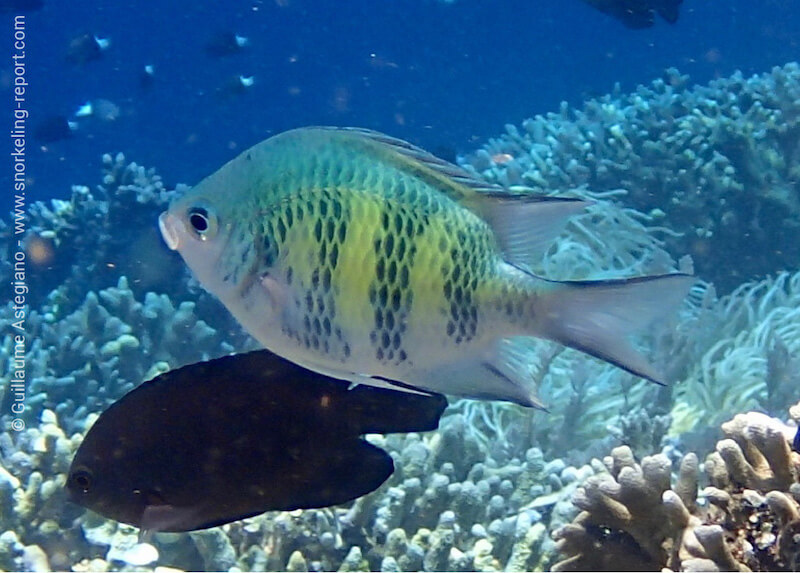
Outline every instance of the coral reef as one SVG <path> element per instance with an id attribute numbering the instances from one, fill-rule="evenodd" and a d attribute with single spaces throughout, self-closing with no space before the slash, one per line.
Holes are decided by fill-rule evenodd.
<path id="1" fill-rule="evenodd" d="M 26 354 L 25 430 L 0 433 L 0 570 L 131 570 L 423 570 L 484 571 L 548 569 L 563 552 L 558 568 L 776 569 L 800 566 L 794 539 L 800 513 L 797 456 L 786 446 L 796 430 L 762 414 L 749 413 L 722 426 L 726 436 L 702 465 L 691 451 L 707 452 L 718 439 L 716 425 L 754 407 L 777 416 L 794 401 L 800 362 L 800 272 L 783 272 L 737 287 L 744 275 L 759 274 L 794 261 L 797 179 L 798 67 L 790 65 L 745 81 L 739 75 L 690 90 L 676 73 L 628 96 L 614 95 L 587 104 L 584 109 L 529 120 L 467 160 L 481 175 L 509 186 L 523 184 L 596 201 L 575 218 L 532 269 L 548 278 L 577 280 L 691 270 L 689 260 L 676 261 L 670 253 L 692 252 L 702 277 L 722 282 L 722 298 L 708 282 L 698 282 L 680 315 L 638 340 L 671 383 L 660 388 L 613 367 L 546 341 L 530 340 L 539 358 L 530 368 L 548 412 L 537 412 L 500 402 L 454 401 L 434 433 L 368 437 L 393 455 L 397 471 L 380 489 L 347 506 L 306 511 L 274 512 L 192 534 L 159 534 L 140 544 L 137 531 L 66 504 L 62 487 L 67 466 L 84 433 L 102 410 L 132 387 L 164 369 L 254 347 L 220 305 L 201 290 L 156 234 L 155 219 L 172 195 L 154 171 L 127 162 L 122 155 L 104 157 L 104 181 L 95 188 L 74 186 L 70 200 L 32 204 L 26 241 L 31 271 Z M 780 239 L 789 248 L 744 266 L 726 259 L 740 244 L 727 239 L 744 224 L 756 249 Z M 7 366 L 15 359 L 9 303 L 0 308 L 0 358 Z M 8 428 L 11 388 L 0 383 L 1 421 Z M 758 223 L 769 215 L 776 223 L 762 234 L 752 220 L 740 221 L 746 207 Z M 0 220 L 0 253 L 8 250 L 12 230 Z M 0 277 L 7 280 L 7 259 L 2 259 Z"/>
<path id="2" fill-rule="evenodd" d="M 28 284 L 31 295 L 29 302 L 36 308 L 57 288 L 61 305 L 79 304 L 87 292 L 115 285 L 120 275 L 137 278 L 133 285 L 138 295 L 153 289 L 170 294 L 176 283 L 173 275 L 165 270 L 182 264 L 178 258 L 158 248 L 160 238 L 154 222 L 168 203 L 174 192 L 166 189 L 157 173 L 125 160 L 124 154 L 103 156 L 104 172 L 102 183 L 93 191 L 86 185 L 73 185 L 69 199 L 30 204 L 24 241 L 29 263 Z M 0 244 L 5 252 L 10 242 L 11 228 L 0 228 Z M 9 275 L 9 269 L 0 267 L 0 278 L 5 282 Z M 161 257 L 156 265 L 154 257 Z"/>
<path id="3" fill-rule="evenodd" d="M 604 461 L 608 471 L 589 478 L 576 492 L 573 501 L 582 511 L 574 521 L 554 532 L 558 550 L 566 557 L 553 566 L 558 571 L 591 570 L 758 571 L 796 570 L 800 553 L 797 537 L 800 526 L 800 456 L 789 448 L 797 429 L 758 412 L 749 412 L 721 425 L 726 436 L 706 459 L 704 476 L 709 485 L 697 494 L 701 475 L 697 455 L 690 453 L 683 457 L 675 484 L 671 486 L 671 461 L 662 454 L 645 457 L 638 465 L 628 447 L 617 447 Z"/>
<path id="4" fill-rule="evenodd" d="M 595 192 L 624 188 L 631 192 L 621 201 L 637 210 L 668 221 L 681 234 L 667 237 L 670 252 L 693 255 L 699 275 L 727 293 L 742 282 L 800 265 L 800 65 L 792 63 L 746 80 L 740 73 L 700 86 L 689 87 L 687 77 L 669 69 L 664 77 L 625 96 L 619 92 L 585 103 L 582 109 L 572 109 L 564 102 L 559 112 L 525 120 L 520 127 L 508 125 L 504 136 L 492 140 L 478 152 L 461 159 L 461 163 L 484 177 L 505 186 L 526 185 L 547 191 L 587 186 Z"/>
<path id="5" fill-rule="evenodd" d="M 800 272 L 791 273 L 783 272 L 759 282 L 743 284 L 728 296 L 717 299 L 708 292 L 695 306 L 680 328 L 679 337 L 684 339 L 682 352 L 688 364 L 684 381 L 676 390 L 672 412 L 673 419 L 671 433 L 677 436 L 693 430 L 701 419 L 704 426 L 717 426 L 728 416 L 756 407 L 776 416 L 796 399 L 795 391 L 800 381 Z"/>
<path id="6" fill-rule="evenodd" d="M 195 314 L 195 302 L 185 301 L 175 307 L 166 295 L 148 292 L 143 301 L 136 301 L 127 279 L 122 275 L 117 286 L 86 294 L 82 304 L 64 316 L 59 305 L 46 304 L 39 310 L 32 310 L 27 318 L 26 328 L 31 344 L 25 355 L 27 382 L 24 420 L 36 421 L 45 407 L 54 410 L 62 419 L 63 427 L 69 432 L 83 430 L 88 413 L 101 411 L 140 382 L 164 371 L 186 364 L 227 354 L 235 348 Z M 0 317 L 5 335 L 0 348 L 0 357 L 7 363 L 13 354 L 11 318 Z"/>

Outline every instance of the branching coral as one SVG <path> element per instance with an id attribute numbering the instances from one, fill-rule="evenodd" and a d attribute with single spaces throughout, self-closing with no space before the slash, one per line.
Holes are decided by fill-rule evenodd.
<path id="1" fill-rule="evenodd" d="M 194 303 L 187 301 L 175 306 L 167 296 L 148 293 L 142 301 L 137 301 L 124 276 L 115 287 L 88 293 L 80 306 L 66 316 L 58 316 L 58 310 L 48 305 L 30 313 L 26 326 L 32 344 L 26 350 L 27 379 L 26 419 L 35 423 L 44 408 L 54 409 L 70 433 L 82 429 L 88 413 L 101 411 L 140 382 L 170 368 L 230 353 L 234 348 L 221 334 L 196 316 Z M 10 363 L 13 355 L 12 333 L 9 317 L 0 319 L 6 334 L 0 347 L 0 357 L 4 363 Z"/>
<path id="2" fill-rule="evenodd" d="M 554 533 L 559 551 L 566 557 L 555 566 L 555 570 L 710 570 L 737 571 L 794 569 L 800 555 L 796 537 L 800 524 L 799 494 L 800 456 L 789 449 L 796 429 L 760 413 L 739 414 L 721 427 L 727 438 L 720 441 L 705 463 L 705 474 L 709 485 L 696 497 L 700 475 L 697 457 L 693 454 L 684 455 L 674 487 L 670 485 L 670 461 L 661 454 L 643 458 L 641 465 L 636 464 L 628 448 L 616 448 L 605 461 L 609 473 L 592 477 L 576 493 L 572 501 L 583 510 L 573 523 L 565 526 Z"/>
<path id="3" fill-rule="evenodd" d="M 167 190 L 153 169 L 145 169 L 135 163 L 127 163 L 122 153 L 114 157 L 107 155 L 103 157 L 104 171 L 103 183 L 92 190 L 84 185 L 74 185 L 69 200 L 52 200 L 49 204 L 38 202 L 31 204 L 28 214 L 28 223 L 24 241 L 31 267 L 28 274 L 29 301 L 35 308 L 44 302 L 44 297 L 53 296 L 49 303 L 65 305 L 64 312 L 72 311 L 70 305 L 79 303 L 87 291 L 113 286 L 121 274 L 132 278 L 132 287 L 140 295 L 153 288 L 168 294 L 175 294 L 176 278 L 162 269 L 179 268 L 180 260 L 166 249 L 159 249 L 160 240 L 154 222 L 175 192 Z M 4 250 L 11 241 L 10 227 L 0 231 L 0 244 Z"/>
<path id="4" fill-rule="evenodd" d="M 720 423 L 726 417 L 753 407 L 763 408 L 772 413 L 777 413 L 788 407 L 796 397 L 792 393 L 797 386 L 800 361 L 800 272 L 792 274 L 784 272 L 773 278 L 743 285 L 719 301 L 709 296 L 699 303 L 679 327 L 679 339 L 683 350 L 676 352 L 678 356 L 683 355 L 691 365 L 684 380 L 677 388 L 676 400 L 673 409 L 673 434 L 685 433 L 701 421 L 704 425 Z"/>
<path id="5" fill-rule="evenodd" d="M 486 178 L 506 186 L 527 184 L 550 192 L 587 185 L 595 192 L 623 188 L 631 190 L 623 202 L 645 213 L 666 215 L 674 229 L 684 234 L 667 236 L 670 252 L 693 255 L 700 275 L 728 292 L 744 280 L 800 265 L 800 65 L 793 63 L 747 80 L 738 73 L 705 86 L 688 88 L 687 78 L 670 69 L 665 77 L 628 95 L 616 93 L 586 103 L 580 111 L 563 104 L 560 112 L 525 120 L 520 128 L 506 125 L 506 135 L 492 140 L 481 150 L 461 162 Z"/>

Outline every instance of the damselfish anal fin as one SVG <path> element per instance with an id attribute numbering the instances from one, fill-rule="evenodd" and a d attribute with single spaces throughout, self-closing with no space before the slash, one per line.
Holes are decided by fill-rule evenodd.
<path id="1" fill-rule="evenodd" d="M 536 349 L 531 345 L 532 337 L 512 337 L 498 340 L 492 347 L 483 366 L 498 377 L 502 377 L 528 397 L 528 402 L 525 406 L 530 406 L 540 409 L 545 409 L 544 404 L 538 399 L 537 393 L 535 373 L 533 368 L 537 362 Z"/>

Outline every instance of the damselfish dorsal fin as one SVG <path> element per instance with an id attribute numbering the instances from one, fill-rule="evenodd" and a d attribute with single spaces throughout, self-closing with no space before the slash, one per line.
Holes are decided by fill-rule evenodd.
<path id="1" fill-rule="evenodd" d="M 544 253 L 553 239 L 562 231 L 568 217 L 584 209 L 592 202 L 577 199 L 536 195 L 533 189 L 519 186 L 508 190 L 479 178 L 465 170 L 405 141 L 374 131 L 357 128 L 318 127 L 313 129 L 324 130 L 357 144 L 366 152 L 422 179 L 442 193 L 483 218 L 492 228 L 505 259 L 513 264 L 528 265 L 537 257 Z"/>
<path id="2" fill-rule="evenodd" d="M 481 216 L 489 223 L 493 230 L 504 257 L 508 262 L 520 266 L 526 266 L 546 252 L 550 244 L 562 231 L 569 217 L 580 212 L 594 202 L 571 198 L 538 196 L 528 193 L 513 193 L 503 192 L 487 194 L 482 202 Z"/>
<path id="3" fill-rule="evenodd" d="M 406 141 L 375 131 L 359 128 L 315 127 L 310 129 L 329 131 L 332 137 L 341 138 L 343 144 L 347 141 L 359 146 L 363 151 L 416 176 L 424 180 L 455 201 L 469 208 L 473 208 L 473 202 L 481 201 L 479 193 L 503 193 L 503 188 L 474 176 L 464 169 L 446 161 Z"/>

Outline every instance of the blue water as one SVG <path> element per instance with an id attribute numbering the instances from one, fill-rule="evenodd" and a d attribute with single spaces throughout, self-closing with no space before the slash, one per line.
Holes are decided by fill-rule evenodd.
<path id="1" fill-rule="evenodd" d="M 556 109 L 562 99 L 574 104 L 609 91 L 617 81 L 626 91 L 660 76 L 665 68 L 675 66 L 698 84 L 740 69 L 748 75 L 797 58 L 800 35 L 800 7 L 790 0 L 710 2 L 685 0 L 676 26 L 659 21 L 650 29 L 633 31 L 577 0 L 459 0 L 450 5 L 432 0 L 352 0 L 342 1 L 276 0 L 207 3 L 183 0 L 174 2 L 109 1 L 74 3 L 47 1 L 43 10 L 27 14 L 29 101 L 33 125 L 49 114 L 69 115 L 89 99 L 105 98 L 120 106 L 121 116 L 113 122 L 84 119 L 73 139 L 28 149 L 29 175 L 34 178 L 27 199 L 67 197 L 71 183 L 95 184 L 102 153 L 120 151 L 141 164 L 157 167 L 168 183 L 194 183 L 240 151 L 274 133 L 297 126 L 320 124 L 360 126 L 380 130 L 444 154 L 468 152 L 502 130 L 504 124 Z M 64 60 L 69 39 L 88 31 L 113 42 L 103 59 L 75 67 Z M 250 46 L 238 55 L 222 59 L 207 58 L 203 47 L 214 35 L 228 30 L 250 38 Z M 254 86 L 243 95 L 220 95 L 217 90 L 240 74 L 256 77 Z M 139 75 L 145 63 L 156 66 L 155 82 L 147 91 L 139 87 Z M 11 16 L 3 15 L 0 51 L 10 54 Z M 0 72 L 4 100 L 10 101 L 10 59 L 4 59 Z M 0 185 L 9 187 L 9 170 L 1 170 Z"/>

